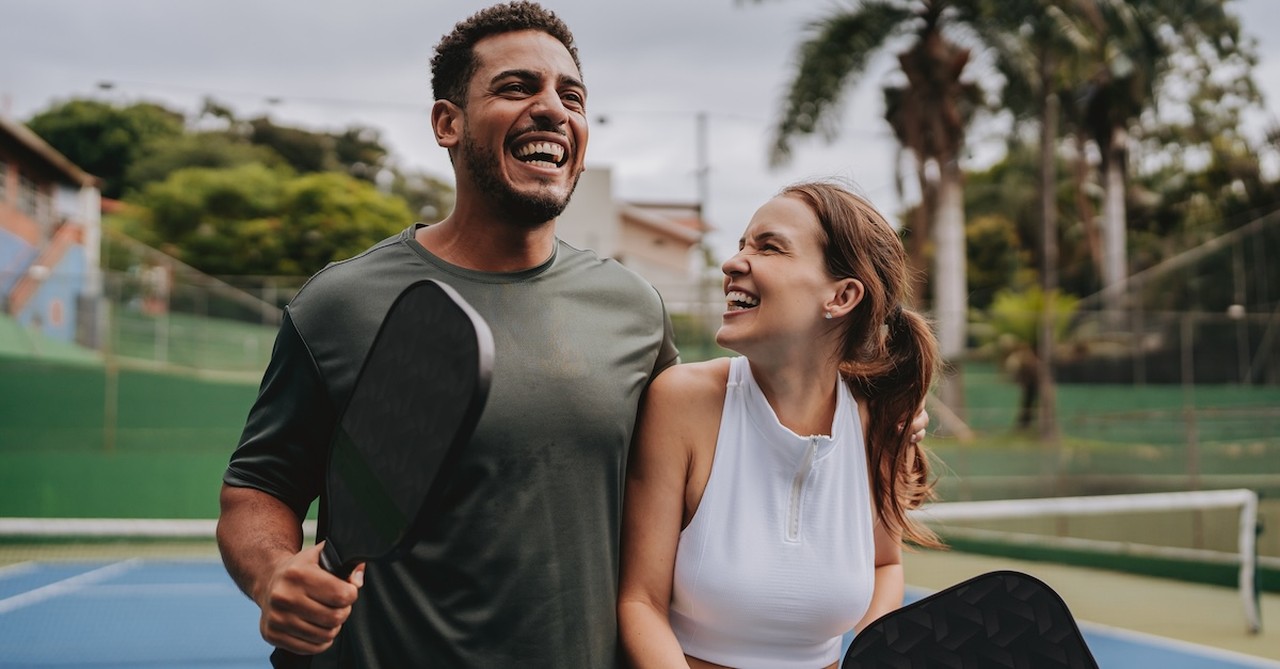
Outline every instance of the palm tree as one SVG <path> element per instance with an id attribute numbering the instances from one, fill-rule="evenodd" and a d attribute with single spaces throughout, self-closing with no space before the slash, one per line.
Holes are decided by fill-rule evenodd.
<path id="1" fill-rule="evenodd" d="M 1038 122 L 1040 139 L 1041 289 L 1043 294 L 1052 295 L 1058 292 L 1058 225 L 1055 192 L 1060 93 L 1072 87 L 1063 79 L 1075 70 L 1069 65 L 1077 51 L 1070 38 L 1074 33 L 1070 18 L 1062 8 L 1073 0 L 982 0 L 978 12 L 987 20 L 976 23 L 974 27 L 985 43 L 993 48 L 997 67 L 1006 81 L 1001 100 L 1018 121 Z M 1055 319 L 1052 300 L 1044 300 L 1042 308 L 1037 352 L 1041 438 L 1048 442 L 1057 440 L 1056 403 L 1053 383 L 1051 333 Z"/>
<path id="2" fill-rule="evenodd" d="M 900 143 L 913 153 L 921 186 L 925 216 L 920 220 L 929 222 L 934 242 L 933 311 L 938 322 L 940 350 L 946 359 L 955 363 L 965 350 L 967 311 L 962 173 L 958 163 L 966 128 L 973 112 L 977 88 L 960 80 L 971 52 L 951 40 L 943 29 L 950 25 L 962 25 L 971 14 L 968 2 L 956 0 L 866 0 L 853 9 L 840 9 L 810 24 L 809 35 L 799 47 L 799 61 L 775 129 L 771 160 L 776 166 L 789 158 L 794 137 L 816 133 L 834 136 L 842 93 L 857 84 L 872 56 L 903 36 L 915 36 L 907 49 L 898 54 L 899 67 L 907 80 L 906 87 L 886 89 L 887 117 Z M 913 260 L 921 263 L 927 231 L 913 230 Z M 944 400 L 959 408 L 958 382 L 953 380 Z M 929 183 L 930 166 L 936 168 L 936 183 Z"/>
<path id="3" fill-rule="evenodd" d="M 1083 96 L 1086 105 L 1079 115 L 1104 157 L 1103 235 L 1100 243 L 1105 286 L 1123 281 L 1126 271 L 1124 186 L 1129 128 L 1154 104 L 1159 79 L 1169 69 L 1173 53 L 1195 55 L 1205 48 L 1224 56 L 1241 51 L 1238 22 L 1224 11 L 1221 0 L 978 0 L 977 14 L 987 19 L 971 24 L 984 43 L 992 47 L 998 67 L 1006 82 L 1001 101 L 1019 120 L 1037 122 L 1040 131 L 1041 173 L 1041 283 L 1043 292 L 1054 295 L 1058 288 L 1058 238 L 1055 188 L 1057 147 L 1061 107 Z M 1052 348 L 1047 346 L 1054 318 L 1052 301 L 1045 301 L 1040 337 L 1041 437 L 1056 440 L 1052 377 Z"/>
<path id="4" fill-rule="evenodd" d="M 1160 81 L 1174 68 L 1172 60 L 1177 53 L 1192 53 L 1201 48 L 1213 49 L 1221 57 L 1237 50 L 1240 38 L 1239 21 L 1226 13 L 1221 0 L 1074 0 L 1081 51 L 1092 69 L 1080 90 L 1081 114 L 1086 131 L 1100 150 L 1103 192 L 1101 251 L 1102 298 L 1108 311 L 1116 312 L 1123 308 L 1121 286 L 1128 274 L 1126 188 L 1130 132 L 1144 112 L 1156 106 Z"/>
<path id="5" fill-rule="evenodd" d="M 1047 298 L 1038 286 L 1033 286 L 1023 290 L 1004 289 L 997 293 L 987 311 L 985 319 L 974 327 L 980 341 L 1002 360 L 1004 369 L 1019 387 L 1019 402 L 1014 426 L 1019 430 L 1028 430 L 1035 419 L 1042 389 L 1039 376 L 1042 370 L 1039 360 L 1040 352 L 1048 348 L 1057 349 L 1067 344 L 1072 332 L 1072 318 L 1080 301 L 1076 297 L 1054 293 Z M 1044 313 L 1046 301 L 1054 304 L 1051 311 L 1055 316 L 1049 331 L 1049 342 L 1040 341 L 1045 334 L 1040 323 L 1040 314 Z"/>

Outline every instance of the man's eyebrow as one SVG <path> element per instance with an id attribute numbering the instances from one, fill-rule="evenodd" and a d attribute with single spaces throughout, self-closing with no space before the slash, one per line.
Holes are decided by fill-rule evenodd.
<path id="1" fill-rule="evenodd" d="M 586 85 L 581 79 L 568 75 L 562 75 L 559 79 L 559 84 L 562 86 L 569 86 L 581 89 L 585 92 L 586 90 Z"/>
<path id="2" fill-rule="evenodd" d="M 541 74 L 533 70 L 516 68 L 502 71 L 498 73 L 491 78 L 491 84 L 509 78 L 515 78 L 526 81 L 538 81 L 543 78 Z M 586 90 L 586 86 L 579 78 L 568 75 L 561 75 L 558 79 L 557 83 L 561 86 L 572 86 Z"/>
<path id="3" fill-rule="evenodd" d="M 534 71 L 526 69 L 510 69 L 499 72 L 492 77 L 490 82 L 495 83 L 508 78 L 515 78 L 528 81 L 540 79 L 540 76 Z"/>

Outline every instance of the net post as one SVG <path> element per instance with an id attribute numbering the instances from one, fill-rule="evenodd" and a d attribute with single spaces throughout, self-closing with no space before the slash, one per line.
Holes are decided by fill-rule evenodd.
<path id="1" fill-rule="evenodd" d="M 1225 554 L 1225 563 L 1239 565 L 1238 587 L 1249 634 L 1261 633 L 1260 598 L 1257 567 L 1258 495 L 1253 489 L 1234 489 L 1044 498 L 936 503 L 909 512 L 923 522 L 985 520 L 1041 516 L 1054 513 L 1092 515 L 1114 511 L 1165 511 L 1176 508 L 1187 509 L 1239 509 L 1238 556 Z M 1039 543 L 1062 543 L 1061 539 L 1038 537 Z M 1153 549 L 1147 553 L 1168 555 L 1172 549 Z M 1126 552 L 1134 552 L 1135 545 L 1121 544 Z M 1073 540 L 1079 546 L 1088 540 Z"/>
<path id="2" fill-rule="evenodd" d="M 1240 490 L 1242 500 L 1240 513 L 1239 544 L 1240 559 L 1239 588 L 1243 602 L 1249 634 L 1256 635 L 1261 632 L 1261 626 L 1257 569 L 1258 495 L 1254 490 Z"/>

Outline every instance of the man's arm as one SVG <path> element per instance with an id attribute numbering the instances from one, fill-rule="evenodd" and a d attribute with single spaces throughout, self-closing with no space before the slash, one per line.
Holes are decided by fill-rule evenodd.
<path id="1" fill-rule="evenodd" d="M 301 551 L 303 537 L 299 519 L 285 503 L 270 494 L 251 488 L 224 485 L 220 496 L 221 512 L 217 527 L 217 540 L 224 564 L 234 581 L 261 608 L 260 631 L 264 639 L 274 646 L 299 654 L 316 654 L 329 647 L 349 615 L 363 580 L 363 565 L 353 572 L 349 581 L 344 581 L 325 571 L 318 563 L 323 543 Z"/>

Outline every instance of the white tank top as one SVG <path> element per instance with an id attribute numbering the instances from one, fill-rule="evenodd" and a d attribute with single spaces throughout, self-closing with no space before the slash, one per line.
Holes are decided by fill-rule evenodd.
<path id="1" fill-rule="evenodd" d="M 874 537 L 864 441 L 856 404 L 846 384 L 836 379 L 838 399 L 831 435 L 799 436 L 781 424 L 752 376 L 746 357 L 732 358 L 723 413 L 710 476 L 695 516 L 681 534 L 675 563 L 670 622 L 685 654 L 719 664 L 744 669 L 824 667 L 838 660 L 843 634 L 852 628 L 868 609 L 874 586 Z"/>

